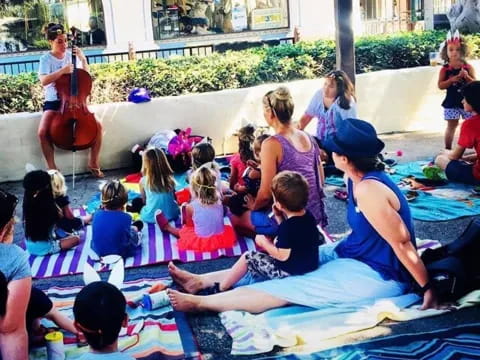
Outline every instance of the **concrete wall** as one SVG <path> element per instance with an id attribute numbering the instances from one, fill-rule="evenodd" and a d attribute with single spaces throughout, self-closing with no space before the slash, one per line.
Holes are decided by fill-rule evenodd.
<path id="1" fill-rule="evenodd" d="M 195 133 L 212 137 L 218 154 L 235 151 L 236 139 L 230 135 L 243 124 L 250 122 L 264 125 L 261 97 L 269 90 L 277 86 L 275 83 L 250 88 L 176 97 L 157 98 L 145 104 L 119 103 L 90 106 L 97 117 L 104 125 L 104 144 L 101 155 L 102 168 L 108 169 L 128 166 L 130 159 L 129 150 L 134 143 L 146 141 L 157 130 L 192 127 Z M 408 69 L 382 71 L 359 75 L 357 79 L 357 90 L 360 118 L 371 121 L 380 133 L 384 132 L 417 130 L 442 131 L 444 126 L 441 104 L 444 94 L 436 88 L 439 67 L 420 67 Z M 26 162 L 41 168 L 44 164 L 36 134 L 41 113 L 20 113 L 0 116 L 0 131 L 3 146 L 0 155 L 0 181 L 18 180 L 24 176 Z M 313 94 L 323 83 L 322 79 L 297 81 L 287 84 L 292 92 L 296 106 L 294 118 L 299 119 Z M 56 150 L 57 164 L 64 173 L 72 173 L 72 156 L 70 152 Z M 87 151 L 81 151 L 76 154 L 77 172 L 85 171 L 87 159 Z M 480 61 L 474 61 L 475 70 L 480 74 Z M 313 122 L 307 130 L 314 131 Z"/>

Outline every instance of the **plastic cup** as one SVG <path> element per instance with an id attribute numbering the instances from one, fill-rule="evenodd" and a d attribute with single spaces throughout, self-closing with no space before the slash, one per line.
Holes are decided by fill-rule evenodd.
<path id="1" fill-rule="evenodd" d="M 430 65 L 433 66 L 437 66 L 439 64 L 438 57 L 438 52 L 430 52 L 429 55 Z"/>
<path id="2" fill-rule="evenodd" d="M 45 335 L 46 344 L 47 352 L 47 360 L 65 360 L 65 355 L 63 339 L 63 334 L 57 330 L 56 332 L 52 332 Z"/>

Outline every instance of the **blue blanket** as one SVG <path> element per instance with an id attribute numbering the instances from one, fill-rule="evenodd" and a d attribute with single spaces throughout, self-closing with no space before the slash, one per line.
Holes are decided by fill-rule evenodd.
<path id="1" fill-rule="evenodd" d="M 429 189 L 417 190 L 418 195 L 414 200 L 409 203 L 413 218 L 417 220 L 428 221 L 445 221 L 467 216 L 480 215 L 480 197 L 472 193 L 473 186 L 450 182 L 446 185 Z M 402 164 L 394 166 L 395 174 L 391 175 L 393 180 L 398 184 L 403 179 L 408 176 L 413 176 L 417 178 L 425 178 L 422 172 L 422 166 L 428 163 L 426 160 Z M 339 177 L 328 177 L 325 181 L 329 184 L 339 186 L 343 186 L 343 179 Z M 405 185 L 400 187 L 404 193 L 412 189 Z"/>

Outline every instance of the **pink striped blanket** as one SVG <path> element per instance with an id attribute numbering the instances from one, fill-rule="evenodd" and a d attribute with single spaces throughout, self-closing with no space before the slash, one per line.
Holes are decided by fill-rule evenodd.
<path id="1" fill-rule="evenodd" d="M 215 259 L 223 256 L 228 257 L 238 256 L 247 251 L 256 249 L 256 245 L 252 239 L 237 236 L 237 242 L 234 247 L 209 252 L 179 251 L 177 247 L 177 239 L 168 233 L 162 231 L 154 224 L 146 224 L 143 230 L 143 246 L 137 250 L 135 256 L 125 259 L 125 268 L 144 266 L 159 263 L 164 263 L 174 260 L 178 260 L 182 262 L 189 262 Z M 29 260 L 32 270 L 32 275 L 36 278 L 45 278 L 82 273 L 85 262 L 93 266 L 95 270 L 108 270 L 100 262 L 93 260 L 97 257 L 93 255 L 90 246 L 92 235 L 92 230 L 91 226 L 87 226 L 85 231 L 81 236 L 81 243 L 76 247 L 68 251 L 63 251 L 57 254 L 42 256 L 38 256 L 30 255 Z M 81 214 L 84 210 L 75 210 L 76 215 Z M 225 223 L 230 224 L 229 218 L 225 217 Z"/>

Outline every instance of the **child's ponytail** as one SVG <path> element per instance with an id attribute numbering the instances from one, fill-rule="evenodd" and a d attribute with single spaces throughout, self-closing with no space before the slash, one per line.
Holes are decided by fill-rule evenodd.
<path id="1" fill-rule="evenodd" d="M 209 168 L 208 163 L 196 170 L 193 174 L 191 178 L 191 185 L 193 192 L 195 196 L 202 204 L 207 205 L 212 205 L 217 203 L 219 199 L 218 191 L 216 185 L 216 174 Z"/>

